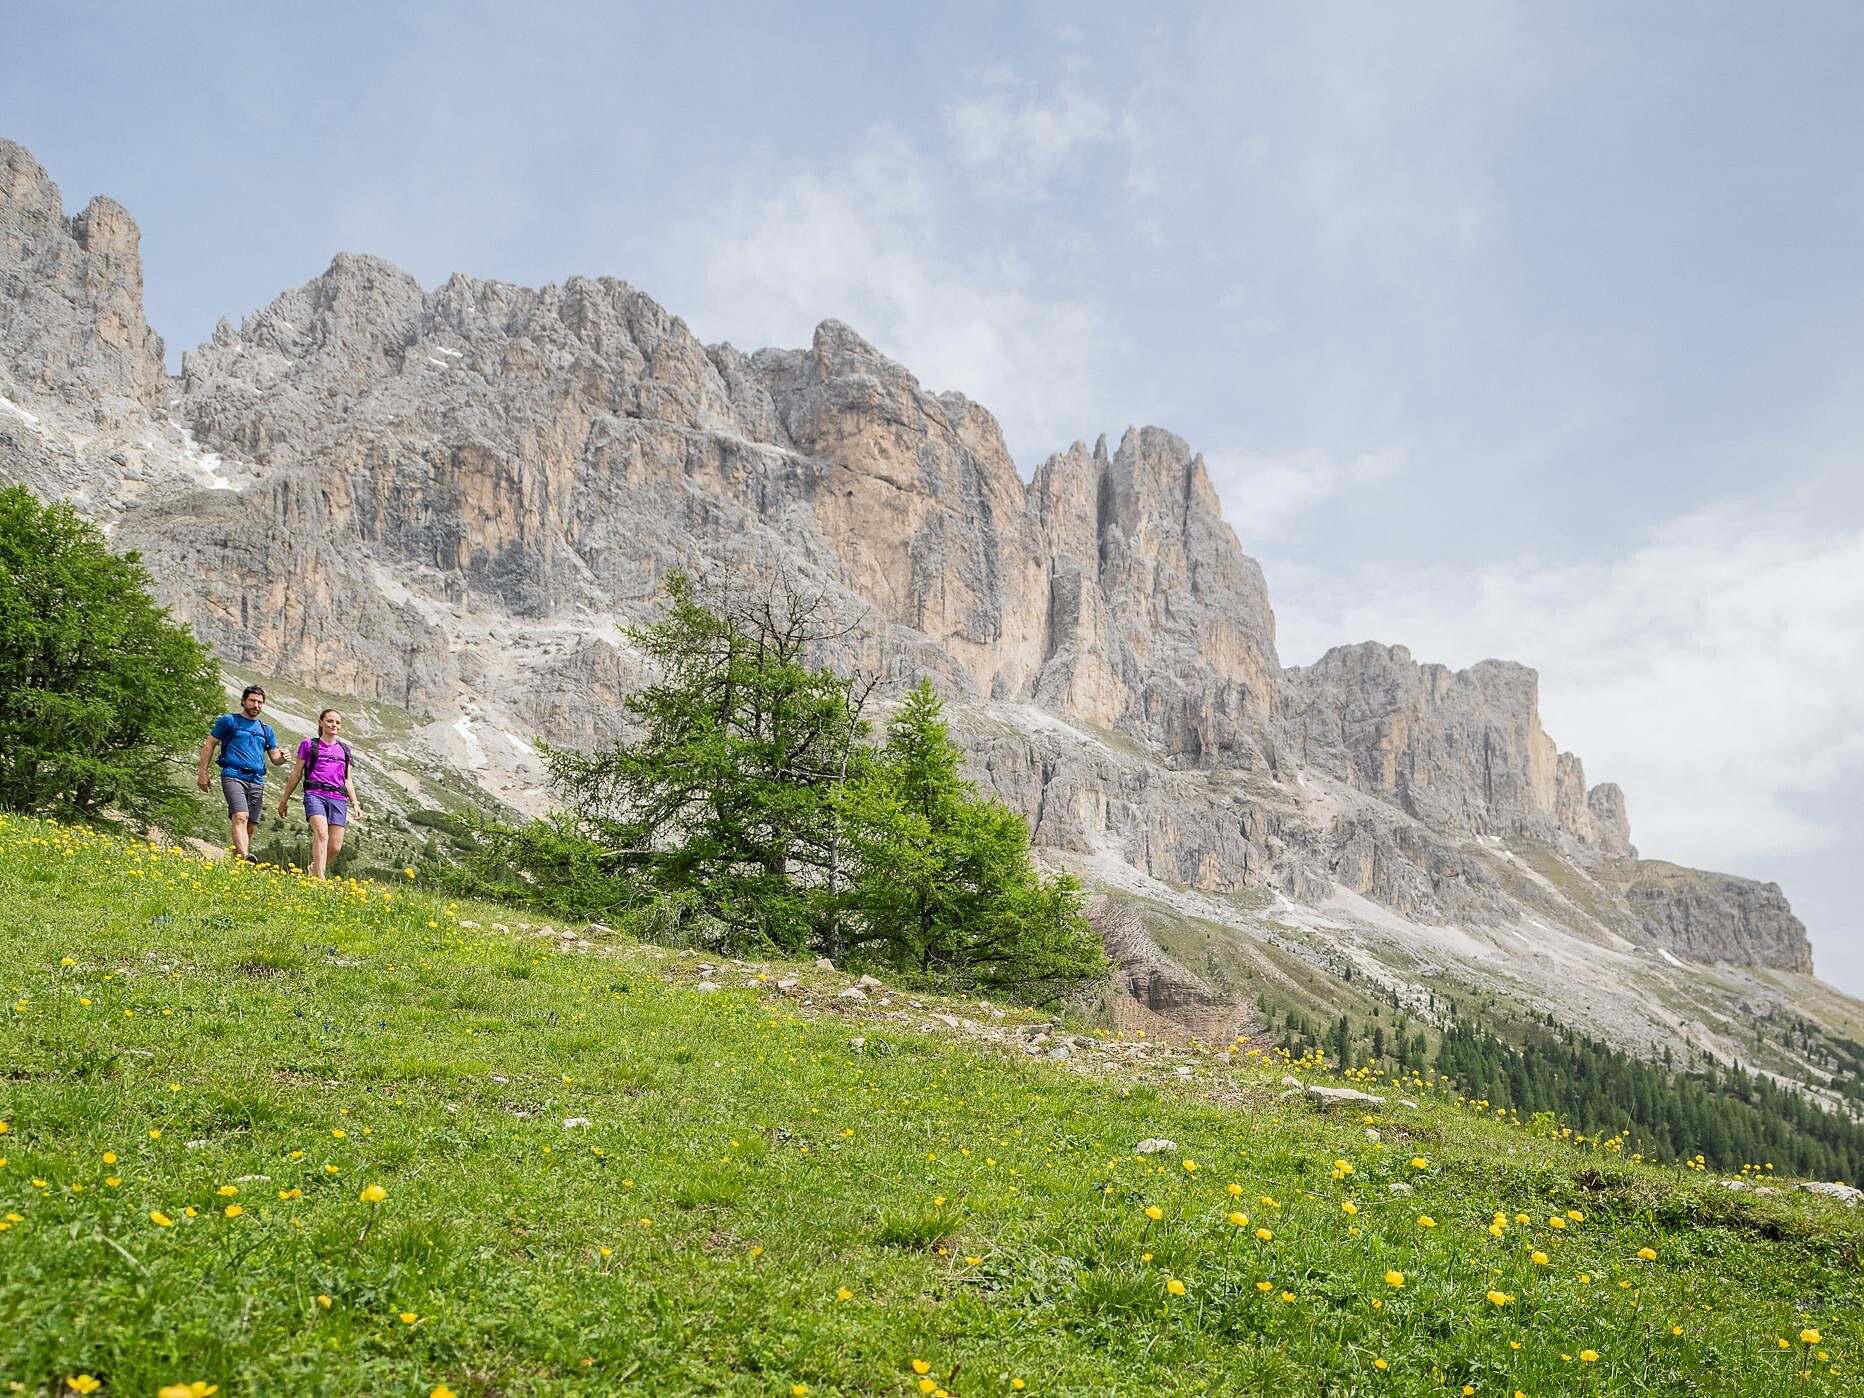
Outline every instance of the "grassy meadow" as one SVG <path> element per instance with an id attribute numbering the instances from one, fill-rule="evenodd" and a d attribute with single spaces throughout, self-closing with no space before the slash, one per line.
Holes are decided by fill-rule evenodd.
<path id="1" fill-rule="evenodd" d="M 696 957 L 610 940 L 578 953 L 520 927 L 535 917 L 437 900 L 413 884 L 313 883 L 288 870 L 235 865 L 51 824 L 0 816 L 0 1124 L 0 1389 L 23 1394 L 765 1394 L 1846 1394 L 1859 1392 L 1864 1222 L 1840 1205 L 1788 1189 L 1771 1198 L 1489 1119 L 1443 1096 L 1373 1114 L 1315 1111 L 1262 1055 L 1146 1053 L 1090 1073 L 983 1041 L 1032 1017 L 896 990 L 843 1001 L 846 978 L 810 967 L 719 963 L 702 990 Z"/>

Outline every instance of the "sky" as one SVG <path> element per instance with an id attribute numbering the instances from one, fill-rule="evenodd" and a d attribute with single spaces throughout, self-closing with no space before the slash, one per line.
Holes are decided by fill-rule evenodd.
<path id="1" fill-rule="evenodd" d="M 1820 974 L 1864 995 L 1864 314 L 1863 7 L 1848 3 L 1332 3 L 647 6 L 617 3 L 43 5 L 1 0 L 0 129 L 46 164 L 73 210 L 100 191 L 128 206 L 143 230 L 147 311 L 171 358 L 352 250 L 387 257 L 432 286 L 456 270 L 535 286 L 583 272 L 631 281 L 713 341 L 804 346 L 820 319 L 843 319 L 937 390 L 958 389 L 992 409 L 1023 472 L 1072 441 L 1146 422 L 1172 428 L 1205 455 L 1229 522 L 1267 571 L 1284 663 L 1309 663 L 1332 644 L 1375 639 L 1457 667 L 1498 655 L 1539 669 L 1544 726 L 1600 780 L 1623 785 L 1642 854 L 1781 882 L 1809 929 Z"/>

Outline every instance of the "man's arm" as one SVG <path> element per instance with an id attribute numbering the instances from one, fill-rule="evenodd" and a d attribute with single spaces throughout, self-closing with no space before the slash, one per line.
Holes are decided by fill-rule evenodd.
<path id="1" fill-rule="evenodd" d="M 270 744 L 268 755 L 274 766 L 283 765 L 288 759 L 282 748 L 278 745 L 275 732 L 268 727 L 266 731 Z"/>
<path id="2" fill-rule="evenodd" d="M 203 744 L 200 755 L 197 785 L 201 791 L 206 792 L 211 789 L 209 770 L 212 757 L 217 740 L 211 736 Z"/>

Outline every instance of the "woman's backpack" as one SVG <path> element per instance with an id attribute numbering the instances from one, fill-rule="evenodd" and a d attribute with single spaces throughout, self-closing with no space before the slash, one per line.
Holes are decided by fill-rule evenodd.
<path id="1" fill-rule="evenodd" d="M 310 753 L 305 770 L 305 786 L 310 789 L 334 792 L 340 795 L 344 793 L 349 771 L 351 754 L 347 743 L 339 739 L 338 744 L 343 760 L 343 784 L 335 786 L 314 782 L 312 776 L 316 769 L 321 753 L 321 736 L 313 736 L 310 740 Z"/>

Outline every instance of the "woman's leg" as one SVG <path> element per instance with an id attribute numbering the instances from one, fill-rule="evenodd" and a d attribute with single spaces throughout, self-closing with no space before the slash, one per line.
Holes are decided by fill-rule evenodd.
<path id="1" fill-rule="evenodd" d="M 330 828 L 326 817 L 320 813 L 309 816 L 311 830 L 312 854 L 310 871 L 312 876 L 320 879 L 324 879 L 330 838 Z"/>
<path id="2" fill-rule="evenodd" d="M 329 826 L 328 862 L 334 863 L 343 846 L 346 829 L 346 825 L 334 824 Z"/>

